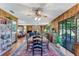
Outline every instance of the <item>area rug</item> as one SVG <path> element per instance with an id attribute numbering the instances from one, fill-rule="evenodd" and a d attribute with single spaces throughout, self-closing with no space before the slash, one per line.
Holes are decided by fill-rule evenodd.
<path id="1" fill-rule="evenodd" d="M 33 56 L 33 52 L 31 48 L 28 49 L 28 51 L 26 45 L 24 48 L 17 52 L 19 53 L 16 53 L 16 56 Z M 48 49 L 44 47 L 43 46 L 42 56 L 58 56 L 60 54 L 58 54 L 54 51 L 52 49 Z M 34 56 L 41 56 L 40 52 L 41 53 L 42 52 L 38 51 L 33 51 L 35 52 Z"/>

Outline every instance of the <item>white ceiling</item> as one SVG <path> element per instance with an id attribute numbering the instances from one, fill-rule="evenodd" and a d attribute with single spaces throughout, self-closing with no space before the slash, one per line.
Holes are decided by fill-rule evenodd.
<path id="1" fill-rule="evenodd" d="M 0 8 L 4 9 L 9 12 L 11 13 L 10 10 L 13 10 L 14 12 L 13 16 L 14 15 L 18 17 L 18 23 L 24 25 L 46 25 L 47 24 L 55 18 L 70 8 L 76 4 L 77 3 L 3 3 L 1 4 L 0 2 Z M 43 11 L 44 14 L 48 16 L 48 20 L 47 20 L 44 18 L 43 18 L 39 21 L 35 21 L 34 19 L 36 18 L 33 16 L 26 16 L 29 14 L 33 14 L 32 8 L 33 9 L 39 8 L 37 7 L 41 7 Z"/>

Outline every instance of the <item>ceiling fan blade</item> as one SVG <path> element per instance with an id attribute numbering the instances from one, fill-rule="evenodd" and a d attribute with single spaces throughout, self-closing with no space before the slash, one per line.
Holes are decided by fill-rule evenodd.
<path id="1" fill-rule="evenodd" d="M 31 12 L 29 12 L 25 15 L 30 16 L 35 16 L 35 13 Z"/>
<path id="2" fill-rule="evenodd" d="M 24 14 L 27 16 L 31 16 L 35 15 L 35 13 L 30 11 L 26 11 Z"/>

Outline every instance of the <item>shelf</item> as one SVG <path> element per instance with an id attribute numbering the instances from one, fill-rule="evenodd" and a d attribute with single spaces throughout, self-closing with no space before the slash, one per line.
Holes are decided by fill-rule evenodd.
<path id="1" fill-rule="evenodd" d="M 2 55 L 6 52 L 11 49 L 12 42 L 13 43 L 16 39 L 16 32 L 13 31 L 12 25 L 12 21 L 11 20 L 7 20 L 6 23 L 7 24 L 1 24 L 0 22 L 0 47 L 1 51 L 0 49 L 0 55 Z M 4 19 L 3 18 L 3 20 L 4 20 Z M 16 26 L 16 25 L 15 24 L 15 26 Z"/>
<path id="2" fill-rule="evenodd" d="M 17 32 L 12 32 L 12 34 L 15 34 Z"/>

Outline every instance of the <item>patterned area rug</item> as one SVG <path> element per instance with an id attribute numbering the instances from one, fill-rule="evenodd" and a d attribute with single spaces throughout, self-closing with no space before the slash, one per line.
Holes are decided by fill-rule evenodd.
<path id="1" fill-rule="evenodd" d="M 33 52 L 33 48 L 32 50 L 33 44 L 33 37 L 32 37 L 28 39 L 28 44 L 26 45 L 25 43 L 24 47 L 21 48 L 23 49 L 18 50 L 18 53 L 17 51 L 16 56 L 41 56 L 41 50 L 40 52 L 39 48 L 34 51 L 34 55 Z M 48 44 L 49 46 L 48 40 L 44 37 L 43 36 L 42 43 L 42 56 L 59 56 L 58 51 L 57 53 L 53 47 L 53 51 L 51 48 L 49 48 Z"/>
<path id="2" fill-rule="evenodd" d="M 33 56 L 33 54 L 32 49 L 28 49 L 27 51 L 27 47 L 25 47 L 17 53 L 16 52 L 16 56 Z M 42 56 L 58 56 L 57 52 L 56 54 L 54 50 L 53 52 L 52 49 L 46 49 L 48 48 L 45 49 L 44 47 L 42 54 Z M 35 56 L 41 56 L 40 52 L 41 53 L 42 52 L 38 51 L 35 51 L 34 57 Z"/>

